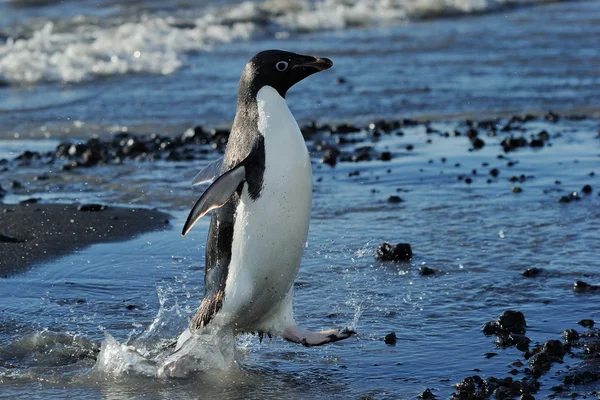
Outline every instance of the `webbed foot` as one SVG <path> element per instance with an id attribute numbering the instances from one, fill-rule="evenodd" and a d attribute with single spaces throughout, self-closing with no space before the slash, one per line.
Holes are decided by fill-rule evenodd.
<path id="1" fill-rule="evenodd" d="M 357 332 L 346 328 L 342 329 L 334 329 L 318 332 L 313 332 L 297 327 L 287 329 L 282 335 L 285 340 L 292 342 L 301 344 L 307 347 L 325 345 L 323 344 L 331 343 L 349 338 Z"/>

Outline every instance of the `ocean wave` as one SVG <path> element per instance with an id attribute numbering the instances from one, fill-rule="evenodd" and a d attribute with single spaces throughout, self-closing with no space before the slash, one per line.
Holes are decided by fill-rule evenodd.
<path id="1" fill-rule="evenodd" d="M 491 12 L 502 8 L 547 3 L 551 0 L 324 0 L 320 1 L 298 0 L 267 0 L 255 2 L 248 1 L 218 8 L 203 10 L 197 18 L 184 18 L 177 16 L 145 16 L 132 20 L 122 16 L 107 20 L 78 16 L 65 21 L 47 21 L 27 36 L 15 38 L 8 36 L 4 44 L 0 44 L 0 82 L 19 85 L 43 82 L 80 82 L 104 76 L 134 73 L 169 74 L 184 66 L 186 54 L 206 50 L 221 44 L 254 39 L 265 36 L 284 37 L 294 33 L 340 30 L 356 27 L 373 27 L 444 16 Z M 190 10 L 189 14 L 200 11 Z"/>

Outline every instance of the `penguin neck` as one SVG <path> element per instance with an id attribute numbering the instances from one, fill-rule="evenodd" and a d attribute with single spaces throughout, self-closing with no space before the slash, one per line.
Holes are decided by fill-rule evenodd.
<path id="1" fill-rule="evenodd" d="M 290 134 L 298 130 L 296 122 L 289 109 L 285 100 L 276 89 L 267 85 L 261 88 L 257 93 L 256 99 L 258 116 L 257 123 L 258 130 L 263 136 L 267 135 L 274 129 L 284 135 L 286 134 L 280 130 L 291 131 Z"/>

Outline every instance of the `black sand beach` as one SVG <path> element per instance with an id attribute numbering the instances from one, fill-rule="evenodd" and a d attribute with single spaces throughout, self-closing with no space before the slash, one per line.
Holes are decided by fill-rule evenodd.
<path id="1" fill-rule="evenodd" d="M 107 242 L 124 240 L 138 234 L 153 230 L 160 230 L 168 225 L 168 215 L 159 211 L 139 208 L 127 208 L 92 205 L 62 204 L 34 204 L 0 205 L 0 278 L 21 272 L 33 265 L 42 263 L 50 259 L 68 254 L 95 243 Z"/>

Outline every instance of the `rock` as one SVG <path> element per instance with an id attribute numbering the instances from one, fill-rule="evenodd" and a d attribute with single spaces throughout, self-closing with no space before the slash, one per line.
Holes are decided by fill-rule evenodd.
<path id="1" fill-rule="evenodd" d="M 550 370 L 552 363 L 551 357 L 543 351 L 532 356 L 529 361 L 529 365 L 531 370 L 531 374 L 535 377 L 539 377 L 546 372 Z"/>
<path id="2" fill-rule="evenodd" d="M 90 203 L 88 204 L 83 204 L 79 205 L 77 209 L 78 211 L 87 212 L 96 212 L 105 210 L 108 206 L 97 204 Z"/>
<path id="3" fill-rule="evenodd" d="M 484 334 L 488 335 L 493 334 L 507 334 L 511 333 L 524 334 L 526 330 L 526 323 L 524 315 L 519 311 L 505 310 L 496 321 L 490 321 L 484 325 L 483 330 Z"/>
<path id="4" fill-rule="evenodd" d="M 342 124 L 332 127 L 332 133 L 337 134 L 344 134 L 360 132 L 360 128 L 357 127 L 351 124 L 345 123 L 346 124 Z"/>
<path id="5" fill-rule="evenodd" d="M 419 399 L 426 400 L 435 400 L 438 398 L 432 393 L 431 389 L 427 388 L 422 393 L 417 396 Z"/>
<path id="6" fill-rule="evenodd" d="M 516 186 L 511 189 L 512 192 L 517 194 L 522 192 L 524 190 L 520 187 Z"/>
<path id="7" fill-rule="evenodd" d="M 523 351 L 523 352 L 528 350 L 528 347 L 531 341 L 527 336 L 521 334 L 513 333 L 507 334 L 499 335 L 496 340 L 497 345 L 501 347 L 505 347 L 516 346 L 518 350 Z"/>
<path id="8" fill-rule="evenodd" d="M 532 147 L 535 148 L 539 148 L 544 146 L 544 142 L 542 140 L 538 139 L 532 139 L 529 144 L 531 148 Z"/>
<path id="9" fill-rule="evenodd" d="M 579 334 L 576 330 L 572 329 L 567 329 L 562 334 L 566 342 L 574 342 L 578 340 L 579 338 Z"/>
<path id="10" fill-rule="evenodd" d="M 594 322 L 592 319 L 583 319 L 579 321 L 578 324 L 586 328 L 593 328 L 595 323 Z"/>
<path id="11" fill-rule="evenodd" d="M 508 153 L 509 152 L 513 151 L 520 147 L 525 147 L 528 143 L 526 139 L 522 137 L 518 138 L 510 137 L 511 138 L 506 138 L 500 143 L 503 148 L 504 151 Z"/>
<path id="12" fill-rule="evenodd" d="M 562 359 L 567 352 L 563 344 L 558 340 L 548 340 L 543 346 L 541 351 L 547 354 L 551 357 Z"/>
<path id="13" fill-rule="evenodd" d="M 401 197 L 396 195 L 391 195 L 393 196 L 389 196 L 387 200 L 388 203 L 400 203 L 404 201 Z"/>
<path id="14" fill-rule="evenodd" d="M 582 281 L 577 281 L 574 283 L 573 290 L 576 292 L 584 292 L 597 291 L 600 287 L 596 285 L 592 285 L 586 282 Z"/>
<path id="15" fill-rule="evenodd" d="M 482 139 L 476 137 L 471 140 L 471 143 L 474 149 L 476 150 L 480 149 L 484 147 L 485 143 Z"/>
<path id="16" fill-rule="evenodd" d="M 322 163 L 329 165 L 333 168 L 337 163 L 337 157 L 339 156 L 340 152 L 337 148 L 329 148 L 322 157 L 321 162 Z"/>
<path id="17" fill-rule="evenodd" d="M 12 189 L 21 189 L 23 187 L 21 183 L 19 181 L 13 180 L 12 182 L 11 180 L 11 185 L 10 185 Z M 0 192 L 2 192 L 1 186 L 0 188 Z"/>
<path id="18" fill-rule="evenodd" d="M 436 272 L 436 270 L 432 268 L 425 266 L 423 266 L 419 268 L 420 275 L 425 276 L 430 276 L 435 274 Z"/>
<path id="19" fill-rule="evenodd" d="M 374 256 L 379 261 L 398 261 L 396 262 L 409 261 L 412 257 L 413 253 L 410 244 L 404 243 L 400 243 L 395 245 L 391 245 L 388 243 L 383 243 L 375 249 Z"/>
<path id="20" fill-rule="evenodd" d="M 559 199 L 559 203 L 568 203 L 572 200 L 567 196 L 561 196 Z"/>
<path id="21" fill-rule="evenodd" d="M 494 176 L 492 177 L 497 177 L 499 174 L 499 170 L 496 168 L 492 168 L 494 169 L 490 170 L 490 175 Z"/>
<path id="22" fill-rule="evenodd" d="M 397 337 L 395 333 L 396 332 L 391 332 L 385 336 L 384 339 L 385 344 L 391 345 L 395 345 L 397 341 Z"/>
<path id="23" fill-rule="evenodd" d="M 379 160 L 384 161 L 390 161 L 392 158 L 392 153 L 388 151 L 383 151 L 379 156 Z"/>
<path id="24" fill-rule="evenodd" d="M 533 268 L 529 268 L 525 271 L 524 271 L 522 275 L 525 277 L 536 277 L 545 271 L 543 270 L 545 269 L 534 267 Z"/>
<path id="25" fill-rule="evenodd" d="M 582 188 L 582 192 L 585 194 L 591 194 L 592 192 L 593 191 L 591 186 L 590 185 L 586 185 Z"/>

